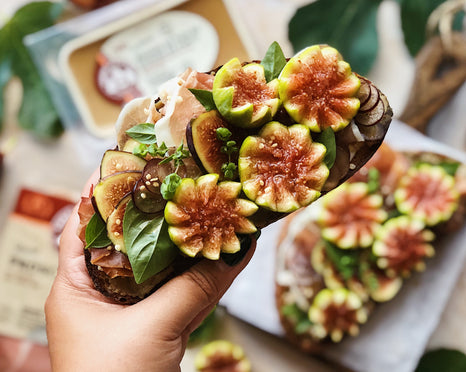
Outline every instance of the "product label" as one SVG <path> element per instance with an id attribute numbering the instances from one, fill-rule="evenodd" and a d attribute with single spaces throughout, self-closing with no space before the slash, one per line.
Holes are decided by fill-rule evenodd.
<path id="1" fill-rule="evenodd" d="M 73 208 L 72 201 L 26 189 L 22 189 L 20 193 L 14 210 L 9 217 L 2 231 L 0 242 L 0 333 L 9 336 L 19 338 L 27 338 L 35 342 L 46 343 L 45 327 L 44 304 L 56 274 L 58 259 L 58 238 Z"/>
<path id="2" fill-rule="evenodd" d="M 97 57 L 98 71 L 96 78 L 99 91 L 110 100 L 116 102 L 128 101 L 139 96 L 152 96 L 163 82 L 179 74 L 189 67 L 199 71 L 208 71 L 213 67 L 218 55 L 219 47 L 219 39 L 215 28 L 203 17 L 194 13 L 183 11 L 169 11 L 131 27 L 112 36 L 104 42 Z"/>

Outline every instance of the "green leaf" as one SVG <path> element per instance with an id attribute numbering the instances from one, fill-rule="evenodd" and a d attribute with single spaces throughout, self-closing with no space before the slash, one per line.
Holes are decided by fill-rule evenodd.
<path id="1" fill-rule="evenodd" d="M 316 137 L 316 141 L 324 145 L 327 149 L 326 154 L 324 158 L 324 162 L 327 166 L 330 170 L 334 164 L 336 157 L 336 147 L 335 134 L 330 127 L 325 129 L 320 133 Z"/>
<path id="2" fill-rule="evenodd" d="M 91 218 L 87 226 L 85 231 L 86 249 L 91 247 L 96 248 L 103 248 L 108 246 L 112 244 L 110 240 L 107 235 L 107 231 L 106 224 L 99 214 L 95 213 Z"/>
<path id="3" fill-rule="evenodd" d="M 4 57 L 3 60 L 0 60 L 0 131 L 3 125 L 4 109 L 4 103 L 3 94 L 5 87 L 10 79 L 12 73 L 11 66 L 11 59 Z M 0 50 L 0 54 L 1 56 L 1 52 Z"/>
<path id="4" fill-rule="evenodd" d="M 53 25 L 64 7 L 60 4 L 55 2 L 42 1 L 28 4 L 18 10 L 10 21 L 6 23 L 0 31 L 0 63 L 1 69 L 0 88 L 3 102 L 3 92 L 4 82 L 9 80 L 14 75 L 19 77 L 23 86 L 23 98 L 18 117 L 20 126 L 33 132 L 40 137 L 55 137 L 63 133 L 63 127 L 49 95 L 41 80 L 40 76 L 30 55 L 23 43 L 23 38 L 27 35 Z M 4 67 L 11 62 L 10 68 Z M 0 107 L 0 114 L 4 116 Z"/>
<path id="5" fill-rule="evenodd" d="M 353 70 L 364 75 L 369 71 L 375 60 L 378 49 L 376 22 L 377 10 L 381 0 L 335 0 L 329 1 L 319 0 L 299 8 L 289 23 L 289 38 L 296 52 L 310 45 L 326 43 L 338 49 L 343 56 L 345 60 L 349 62 Z"/>
<path id="6" fill-rule="evenodd" d="M 261 63 L 264 68 L 265 76 L 267 83 L 274 79 L 278 77 L 286 63 L 286 58 L 279 44 L 276 41 L 271 44 L 266 53 Z"/>
<path id="7" fill-rule="evenodd" d="M 466 371 L 466 355 L 458 350 L 446 349 L 439 349 L 427 352 L 421 359 L 415 371 L 416 372 L 462 372 Z"/>
<path id="8" fill-rule="evenodd" d="M 156 143 L 155 126 L 151 123 L 142 123 L 132 127 L 126 131 L 126 134 L 135 140 L 142 144 L 148 144 L 148 145 Z"/>
<path id="9" fill-rule="evenodd" d="M 166 268 L 175 258 L 178 252 L 177 248 L 170 239 L 168 232 L 168 225 L 165 221 L 163 216 L 155 216 L 142 213 L 135 207 L 132 201 L 129 201 L 125 211 L 123 222 L 123 233 L 125 245 L 136 283 L 141 283 Z"/>
<path id="10" fill-rule="evenodd" d="M 205 342 L 209 340 L 213 334 L 217 326 L 215 310 L 216 310 L 216 306 L 209 314 L 202 322 L 189 336 L 188 342 L 191 344 L 198 342 Z"/>
<path id="11" fill-rule="evenodd" d="M 371 167 L 368 172 L 368 185 L 369 193 L 373 193 L 377 192 L 380 186 L 380 173 L 377 168 L 373 167 Z"/>
<path id="12" fill-rule="evenodd" d="M 401 0 L 400 4 L 401 18 L 401 24 L 406 45 L 411 55 L 415 56 L 423 46 L 426 40 L 426 26 L 428 18 L 432 11 L 446 0 Z"/>
<path id="13" fill-rule="evenodd" d="M 165 200 L 171 200 L 174 196 L 175 192 L 177 188 L 181 182 L 181 178 L 178 174 L 174 173 L 171 173 L 165 177 L 160 187 L 160 192 L 162 196 Z"/>
<path id="14" fill-rule="evenodd" d="M 335 267 L 338 272 L 345 281 L 349 279 L 359 272 L 360 259 L 360 255 L 359 251 L 355 250 L 344 250 L 339 248 L 335 245 L 328 241 L 324 241 L 325 243 L 325 250 L 328 257 Z"/>
<path id="15" fill-rule="evenodd" d="M 188 89 L 204 107 L 207 111 L 215 110 L 217 108 L 213 99 L 213 95 L 211 91 L 199 89 Z"/>

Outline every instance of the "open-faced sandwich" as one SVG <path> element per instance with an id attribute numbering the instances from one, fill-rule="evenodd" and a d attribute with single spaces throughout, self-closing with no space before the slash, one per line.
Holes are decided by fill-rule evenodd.
<path id="1" fill-rule="evenodd" d="M 437 241 L 444 235 L 459 229 L 464 223 L 466 196 L 466 166 L 452 159 L 430 152 L 397 152 L 384 143 L 371 159 L 348 181 L 324 197 L 305 214 L 289 216 L 283 231 L 277 253 L 276 278 L 276 300 L 281 322 L 288 338 L 306 352 L 317 353 L 328 343 L 339 342 L 347 335 L 356 336 L 362 324 L 366 322 L 375 306 L 394 298 L 412 272 L 424 270 L 428 259 L 434 255 Z M 292 232 L 291 225 L 297 227 Z"/>
<path id="2" fill-rule="evenodd" d="M 132 101 L 123 110 L 117 122 L 118 148 L 106 151 L 101 162 L 100 180 L 81 203 L 80 214 L 82 228 L 79 233 L 85 244 L 85 256 L 88 269 L 97 289 L 120 303 L 133 303 L 143 298 L 199 259 L 224 260 L 228 263 L 238 262 L 249 246 L 252 236 L 262 228 L 294 211 L 311 203 L 321 195 L 331 190 L 355 173 L 373 154 L 381 144 L 391 121 L 392 112 L 385 96 L 368 80 L 354 73 L 336 49 L 325 45 L 310 46 L 287 61 L 277 43 L 273 43 L 262 61 L 242 63 L 235 58 L 207 74 L 190 70 L 164 84 L 155 99 L 143 98 Z"/>

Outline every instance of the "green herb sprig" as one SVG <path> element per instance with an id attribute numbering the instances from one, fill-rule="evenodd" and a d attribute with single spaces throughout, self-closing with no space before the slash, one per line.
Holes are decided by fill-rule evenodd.
<path id="1" fill-rule="evenodd" d="M 237 178 L 237 165 L 232 161 L 232 156 L 238 152 L 238 147 L 236 141 L 230 139 L 232 135 L 231 131 L 225 127 L 221 127 L 216 129 L 216 133 L 217 139 L 225 143 L 221 148 L 221 152 L 228 156 L 228 161 L 222 164 L 221 169 L 224 175 L 225 179 L 231 180 Z"/>
<path id="2" fill-rule="evenodd" d="M 168 154 L 169 149 L 163 141 L 161 145 L 157 145 L 157 139 L 155 133 L 155 128 L 154 124 L 148 123 L 142 123 L 133 127 L 126 131 L 125 133 L 140 144 L 133 149 L 133 154 L 143 158 L 145 158 L 148 154 L 153 157 L 161 157 L 165 158 L 159 163 L 163 165 L 172 161 L 175 167 L 175 171 L 165 177 L 160 187 L 160 189 L 162 196 L 165 200 L 171 200 L 173 197 L 176 189 L 181 182 L 181 178 L 177 173 L 180 166 L 184 165 L 183 160 L 188 158 L 191 156 L 189 149 L 185 148 L 183 142 L 172 154 Z"/>

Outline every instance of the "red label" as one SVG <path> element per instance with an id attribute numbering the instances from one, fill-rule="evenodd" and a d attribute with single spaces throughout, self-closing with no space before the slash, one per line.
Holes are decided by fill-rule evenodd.
<path id="1" fill-rule="evenodd" d="M 50 222 L 56 213 L 64 207 L 75 204 L 72 201 L 65 199 L 45 194 L 27 189 L 21 189 L 16 206 L 14 210 L 15 213 L 41 220 L 48 222 Z"/>

